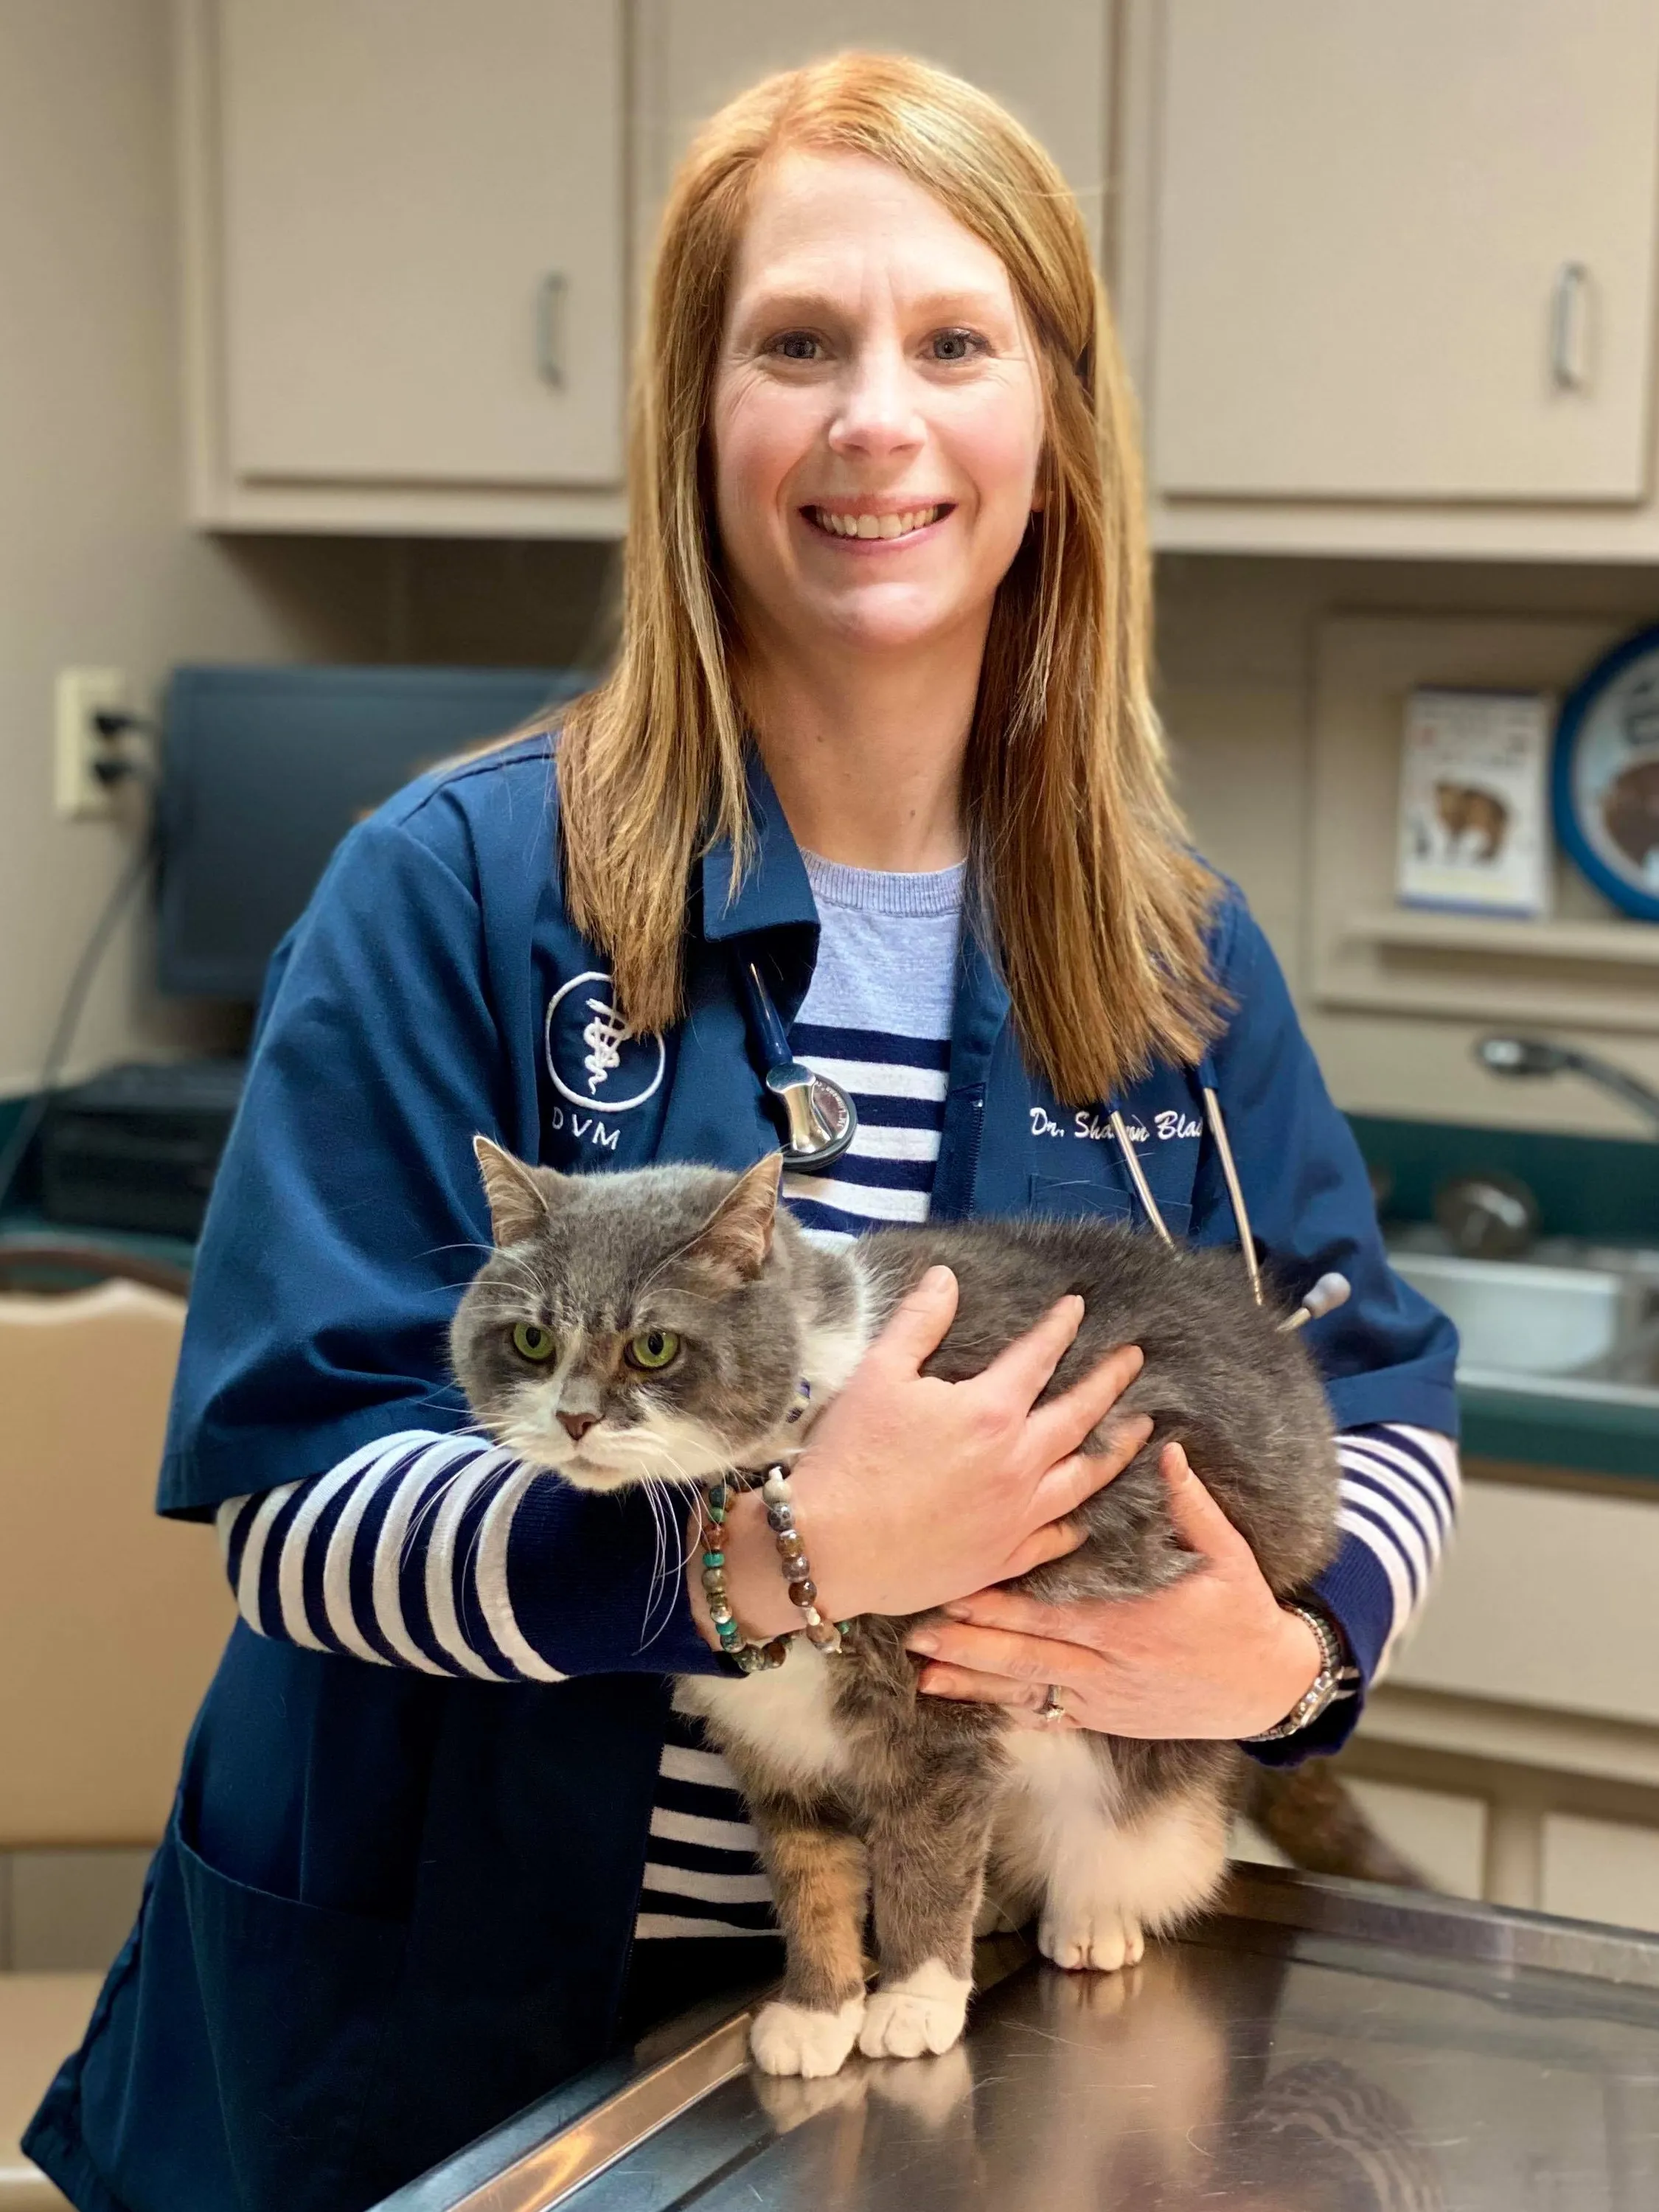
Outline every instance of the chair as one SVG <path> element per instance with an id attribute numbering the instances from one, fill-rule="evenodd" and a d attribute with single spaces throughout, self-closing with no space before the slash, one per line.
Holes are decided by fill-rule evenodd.
<path id="1" fill-rule="evenodd" d="M 60 1295 L 0 1294 L 0 1851 L 155 1844 L 166 1823 L 184 1737 L 234 1617 L 211 1528 L 164 1523 L 153 1514 L 153 1493 L 185 1310 L 183 1299 L 142 1282 L 112 1280 Z M 64 2201 L 17 2148 L 18 2134 L 64 2056 L 78 2040 L 100 1982 L 98 1974 L 0 1972 L 0 2212 L 35 2212 Z"/>

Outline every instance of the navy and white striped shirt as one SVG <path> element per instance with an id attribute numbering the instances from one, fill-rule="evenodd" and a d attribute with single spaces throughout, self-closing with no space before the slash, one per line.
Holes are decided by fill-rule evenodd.
<path id="1" fill-rule="evenodd" d="M 475 1436 L 410 1431 L 376 1441 L 326 1473 L 224 1504 L 217 1519 L 241 1613 L 260 1632 L 382 1663 L 495 1680 L 559 1681 L 550 1622 L 557 1609 L 536 1539 L 562 1486 Z M 796 1055 L 849 1091 L 860 1121 L 854 1143 L 827 1176 L 785 1176 L 784 1199 L 805 1228 L 839 1243 L 874 1224 L 926 1220 L 942 1128 L 963 869 L 899 876 L 848 868 L 804 855 L 822 921 L 817 965 L 790 1038 Z M 1455 1514 L 1459 1468 L 1450 1438 L 1395 1424 L 1342 1434 L 1339 1614 L 1356 1653 L 1380 1653 L 1373 1680 L 1420 1608 Z M 768 1886 L 755 1855 L 755 1836 L 724 1760 L 703 1746 L 691 1718 L 674 1714 L 661 1759 L 636 1936 L 738 1936 L 774 1931 Z"/>

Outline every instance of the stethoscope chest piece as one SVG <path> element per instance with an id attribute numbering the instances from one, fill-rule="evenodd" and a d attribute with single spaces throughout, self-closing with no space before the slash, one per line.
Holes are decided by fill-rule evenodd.
<path id="1" fill-rule="evenodd" d="M 856 1109 L 844 1089 L 830 1079 L 816 1073 L 792 1055 L 785 1030 L 755 962 L 744 959 L 740 965 L 752 1018 L 768 1062 L 763 1081 L 767 1092 L 781 1105 L 784 1164 L 787 1170 L 816 1172 L 830 1164 L 847 1150 L 858 1129 Z"/>
<path id="2" fill-rule="evenodd" d="M 781 1103 L 785 1119 L 784 1151 L 786 1169 L 811 1172 L 830 1164 L 847 1150 L 858 1129 L 856 1110 L 842 1086 L 816 1074 L 799 1061 L 791 1060 L 769 1066 L 763 1079 L 767 1091 Z"/>

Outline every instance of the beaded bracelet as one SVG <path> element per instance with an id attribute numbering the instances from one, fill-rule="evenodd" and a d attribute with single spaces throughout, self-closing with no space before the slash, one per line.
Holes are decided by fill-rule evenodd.
<path id="1" fill-rule="evenodd" d="M 774 1533 L 790 1599 L 802 1613 L 806 1636 L 817 1648 L 829 1654 L 838 1652 L 851 1630 L 851 1622 L 827 1622 L 816 1608 L 817 1593 L 799 1533 L 795 1529 L 793 1498 L 787 1478 L 781 1463 L 768 1469 L 761 1488 L 769 1524 Z"/>
<path id="2" fill-rule="evenodd" d="M 729 1601 L 725 1577 L 724 1524 L 728 1505 L 728 1487 L 723 1480 L 709 1483 L 703 1494 L 701 1565 L 701 1579 L 723 1654 L 734 1660 L 745 1674 L 769 1670 L 781 1665 L 787 1655 L 787 1638 L 776 1638 L 757 1645 L 744 1638 L 736 1621 Z"/>
<path id="3" fill-rule="evenodd" d="M 732 1612 L 725 1581 L 724 1524 L 729 1504 L 729 1485 L 721 1480 L 709 1484 L 705 1491 L 702 1580 L 722 1650 L 747 1672 L 766 1671 L 783 1663 L 789 1638 L 776 1638 L 759 1645 L 744 1638 Z M 768 1470 L 761 1488 L 769 1526 L 775 1536 L 790 1598 L 804 1615 L 805 1633 L 817 1649 L 830 1655 L 839 1651 L 851 1628 L 851 1622 L 834 1623 L 825 1620 L 817 1609 L 817 1589 L 810 1577 L 810 1565 L 795 1525 L 788 1481 L 780 1464 Z"/>

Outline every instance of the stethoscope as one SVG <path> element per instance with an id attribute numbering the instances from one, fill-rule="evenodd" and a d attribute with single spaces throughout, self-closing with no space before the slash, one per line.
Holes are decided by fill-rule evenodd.
<path id="1" fill-rule="evenodd" d="M 782 1109 L 782 1151 L 787 1171 L 819 1173 L 844 1154 L 858 1129 L 857 1114 L 850 1097 L 839 1084 L 809 1069 L 792 1055 L 786 1031 L 754 959 L 742 959 L 738 964 L 753 1022 L 767 1065 L 763 1081 L 767 1091 Z"/>
<path id="2" fill-rule="evenodd" d="M 831 1079 L 815 1073 L 793 1056 L 784 1027 L 755 961 L 747 958 L 739 963 L 750 1013 L 766 1062 L 763 1086 L 782 1108 L 782 1153 L 787 1171 L 819 1173 L 844 1154 L 858 1129 L 856 1109 L 845 1090 Z M 1206 1118 L 1225 1184 L 1252 1297 L 1258 1307 L 1265 1304 L 1261 1273 L 1243 1192 L 1217 1093 L 1207 1083 L 1201 1087 Z M 1176 1243 L 1148 1182 L 1121 1110 L 1114 1109 L 1108 1118 L 1134 1193 L 1152 1227 L 1166 1246 Z M 1317 1279 L 1298 1309 L 1279 1324 L 1281 1331 L 1292 1331 L 1340 1306 L 1351 1296 L 1351 1285 L 1341 1273 L 1329 1271 Z"/>

